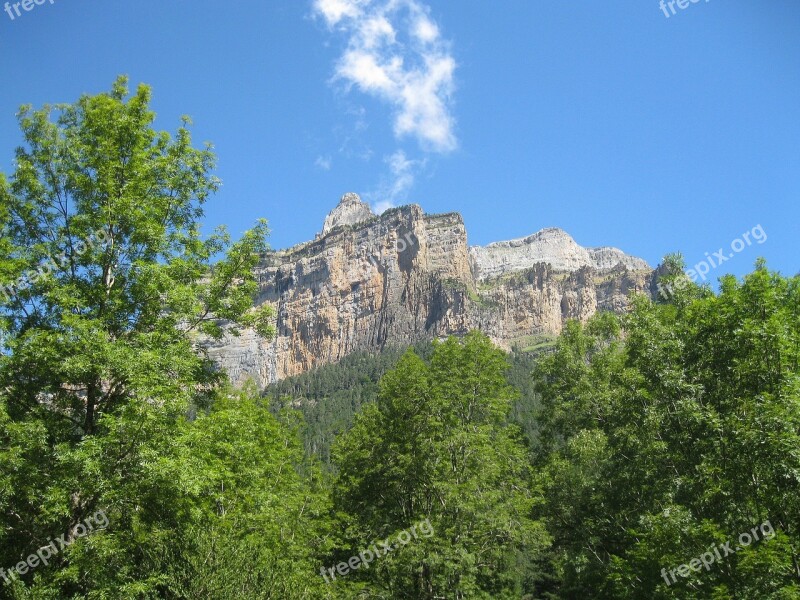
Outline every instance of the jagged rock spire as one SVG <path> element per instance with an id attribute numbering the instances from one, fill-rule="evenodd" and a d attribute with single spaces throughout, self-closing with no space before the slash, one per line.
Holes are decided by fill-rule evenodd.
<path id="1" fill-rule="evenodd" d="M 349 192 L 342 196 L 337 206 L 326 217 L 321 235 L 325 235 L 332 229 L 341 225 L 352 225 L 370 219 L 374 214 L 367 203 L 363 202 L 358 194 Z"/>

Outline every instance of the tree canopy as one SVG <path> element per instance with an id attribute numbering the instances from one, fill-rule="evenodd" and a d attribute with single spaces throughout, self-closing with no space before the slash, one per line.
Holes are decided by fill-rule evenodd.
<path id="1" fill-rule="evenodd" d="M 627 317 L 600 315 L 585 326 L 573 322 L 562 335 L 556 352 L 539 363 L 536 376 L 543 403 L 538 417 L 543 433 L 534 455 L 547 500 L 542 516 L 554 538 L 551 572 L 557 575 L 558 583 L 548 587 L 556 597 L 635 598 L 800 598 L 800 569 L 798 565 L 798 480 L 800 476 L 800 278 L 784 279 L 761 263 L 741 283 L 731 276 L 722 279 L 719 295 L 695 286 L 685 287 L 667 302 L 655 303 L 640 297 Z M 669 576 L 669 571 L 730 540 L 735 550 L 741 535 L 767 522 L 775 530 L 774 538 L 750 545 L 691 576 Z"/>

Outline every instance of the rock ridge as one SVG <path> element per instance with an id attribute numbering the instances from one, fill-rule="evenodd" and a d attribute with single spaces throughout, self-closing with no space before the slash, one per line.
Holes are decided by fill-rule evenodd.
<path id="1" fill-rule="evenodd" d="M 538 340 L 558 334 L 568 319 L 585 320 L 599 310 L 625 311 L 630 293 L 649 293 L 653 271 L 646 262 L 612 247 L 583 248 L 560 228 L 546 228 L 523 238 L 469 248 L 463 217 L 458 213 L 427 215 L 417 203 L 394 208 L 377 217 L 356 194 L 345 194 L 324 221 L 322 232 L 311 241 L 267 254 L 254 272 L 260 284 L 256 304 L 268 303 L 276 310 L 276 337 L 267 341 L 248 329 L 239 337 L 229 336 L 208 346 L 209 354 L 237 384 L 251 378 L 260 386 L 330 363 L 358 350 L 379 351 L 388 345 L 401 345 L 481 329 L 501 347 L 530 346 Z"/>

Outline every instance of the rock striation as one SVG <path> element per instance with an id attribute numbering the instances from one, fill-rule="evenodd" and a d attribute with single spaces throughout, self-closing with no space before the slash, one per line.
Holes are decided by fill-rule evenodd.
<path id="1" fill-rule="evenodd" d="M 426 215 L 419 205 L 402 206 L 376 216 L 356 194 L 346 194 L 325 220 L 322 232 L 312 241 L 266 255 L 255 271 L 260 284 L 257 302 L 273 305 L 277 316 L 275 339 L 267 340 L 248 330 L 239 337 L 228 336 L 207 348 L 211 356 L 238 384 L 249 378 L 261 386 L 336 361 L 357 350 L 379 351 L 383 348 L 480 329 L 504 348 L 533 346 L 542 339 L 559 333 L 568 319 L 586 320 L 599 310 L 625 311 L 631 292 L 649 293 L 653 271 L 646 262 L 614 248 L 583 248 L 561 229 L 545 229 L 525 238 L 469 248 L 463 218 L 457 213 Z"/>

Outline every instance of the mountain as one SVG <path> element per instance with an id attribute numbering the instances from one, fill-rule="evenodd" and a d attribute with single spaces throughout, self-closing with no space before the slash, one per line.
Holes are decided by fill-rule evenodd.
<path id="1" fill-rule="evenodd" d="M 324 221 L 323 229 L 314 240 L 265 255 L 255 271 L 261 286 L 256 303 L 270 303 L 277 313 L 277 334 L 273 340 L 262 339 L 253 331 L 243 331 L 240 337 L 228 336 L 208 346 L 209 355 L 238 383 L 252 377 L 260 387 L 332 362 L 358 351 L 373 352 L 480 328 L 496 343 L 506 349 L 537 347 L 559 333 L 567 319 L 585 320 L 599 310 L 625 311 L 631 292 L 650 293 L 654 270 L 644 261 L 611 247 L 583 248 L 561 229 L 549 228 L 520 239 L 469 248 L 463 218 L 457 213 L 426 215 L 418 204 L 394 208 L 377 217 L 357 194 L 347 193 Z"/>

